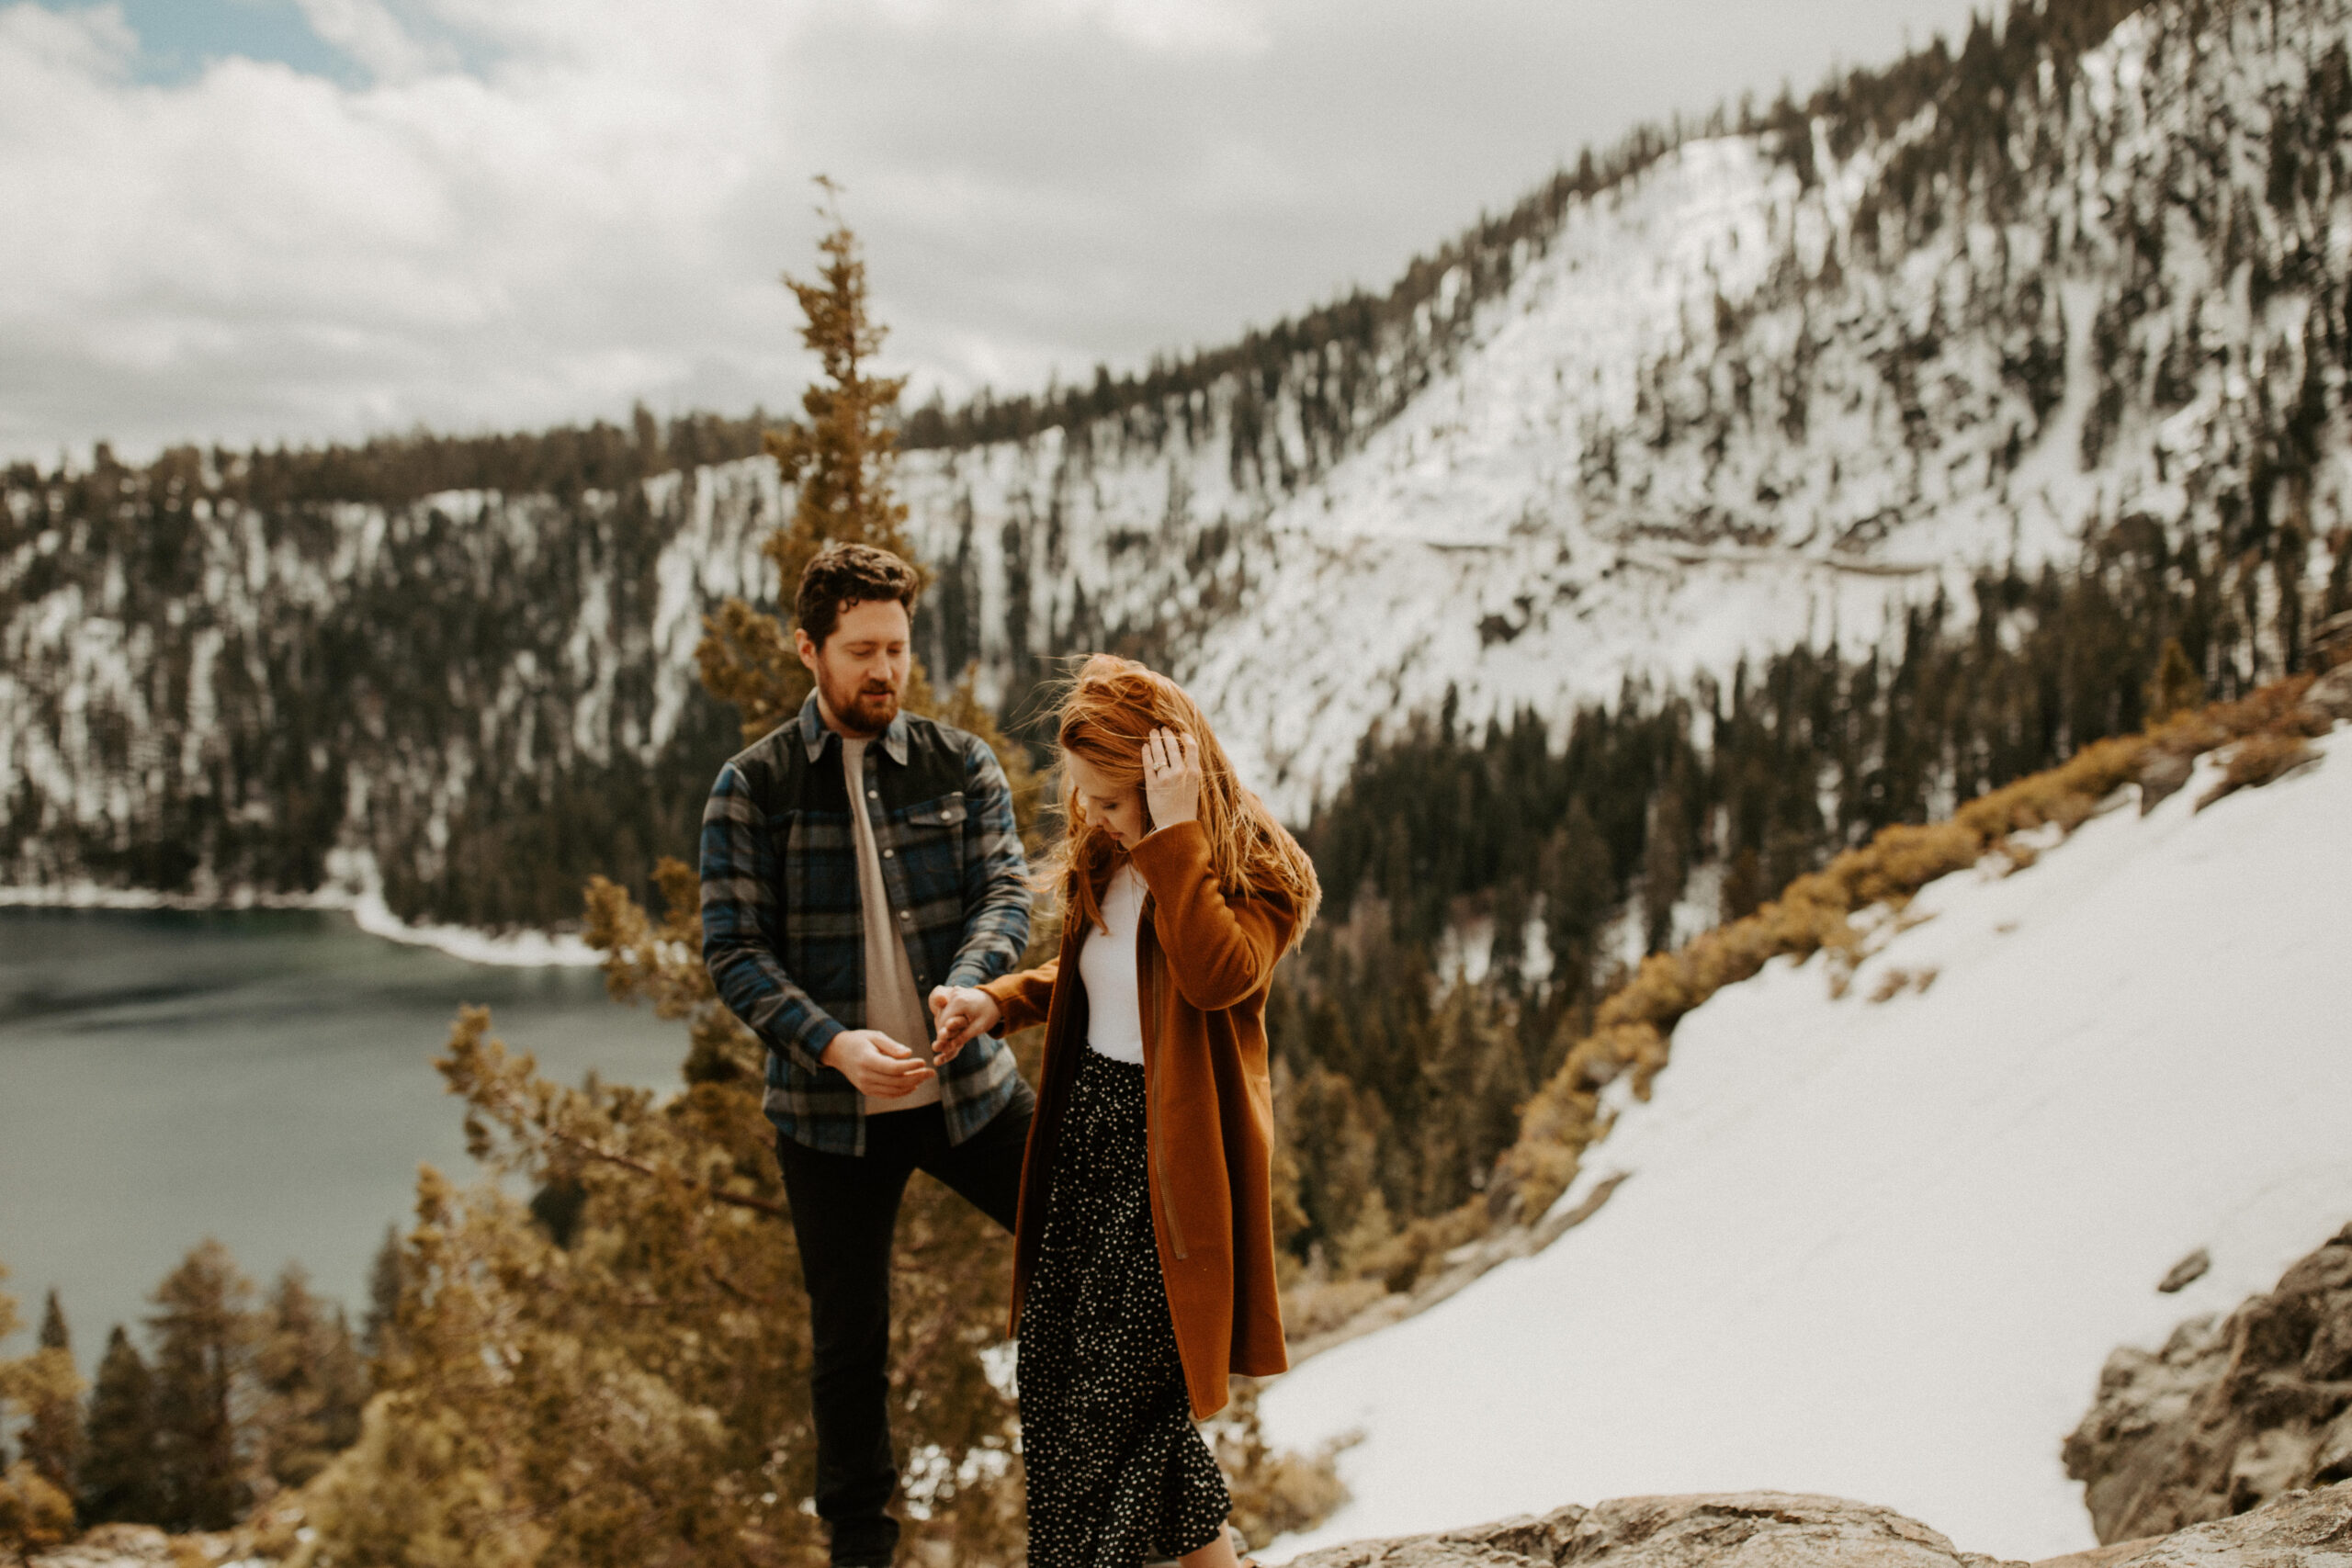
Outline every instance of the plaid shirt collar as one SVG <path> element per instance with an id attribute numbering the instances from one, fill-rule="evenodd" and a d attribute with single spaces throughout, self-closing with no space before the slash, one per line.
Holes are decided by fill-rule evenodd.
<path id="1" fill-rule="evenodd" d="M 805 702 L 798 719 L 801 736 L 809 763 L 815 763 L 822 758 L 828 740 L 837 734 L 824 721 L 819 694 L 813 691 Z M 903 766 L 909 759 L 909 726 L 902 709 L 894 717 L 880 738 L 885 750 L 896 763 Z"/>

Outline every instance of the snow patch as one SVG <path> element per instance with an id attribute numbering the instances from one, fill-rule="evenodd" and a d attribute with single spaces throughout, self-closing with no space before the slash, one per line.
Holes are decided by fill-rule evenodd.
<path id="1" fill-rule="evenodd" d="M 532 931 L 492 932 L 457 926 L 406 923 L 390 910 L 382 897 L 380 877 L 371 854 L 345 850 L 328 855 L 329 885 L 310 893 L 286 894 L 235 887 L 203 896 L 104 886 L 87 882 L 40 886 L 0 886 L 0 908 L 94 908 L 132 910 L 311 909 L 348 914 L 361 931 L 387 941 L 434 949 L 468 963 L 498 967 L 587 967 L 602 964 L 604 955 L 575 933 Z"/>

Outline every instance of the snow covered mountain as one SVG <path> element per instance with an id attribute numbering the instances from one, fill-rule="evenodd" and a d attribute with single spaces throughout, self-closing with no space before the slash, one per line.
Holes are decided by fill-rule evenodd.
<path id="1" fill-rule="evenodd" d="M 1868 646 L 1888 634 L 1891 607 L 1943 592 L 1964 603 L 1978 566 L 2072 558 L 2088 531 L 2136 517 L 2234 549 L 2290 524 L 2337 540 L 2298 563 L 2312 581 L 2344 570 L 2348 468 L 2339 426 L 2352 206 L 2339 126 L 2352 101 L 2344 42 L 2352 11 L 2330 0 L 2250 6 L 2152 6 L 2077 62 L 2056 58 L 2022 15 L 2003 41 L 1982 30 L 1896 126 L 1871 135 L 1860 99 L 1784 130 L 1690 142 L 1522 244 L 1508 287 L 1480 305 L 1459 360 L 1310 483 L 1261 513 L 1230 485 L 1226 442 L 1105 459 L 1050 440 L 1027 450 L 928 455 L 910 476 L 926 522 L 969 515 L 989 594 L 1016 591 L 1057 626 L 1193 623 L 1179 668 L 1291 810 L 1335 783 L 1363 730 L 1385 716 L 1434 708 L 1453 686 L 1471 721 L 1525 704 L 1554 716 L 1636 674 L 1725 676 L 1738 657 L 1809 642 Z M 1280 416 L 1263 437 L 1305 468 L 1310 447 Z"/>
<path id="2" fill-rule="evenodd" d="M 1964 617 L 1984 565 L 2073 562 L 2090 532 L 2125 525 L 2228 566 L 2212 616 L 2241 630 L 2222 686 L 2296 661 L 2306 609 L 2352 572 L 2344 390 L 2352 360 L 2352 190 L 2343 153 L 2352 0 L 2150 4 L 2044 2 L 1748 125 L 1564 175 L 1374 299 L 1346 300 L 1193 362 L 1196 374 L 1102 381 L 1030 434 L 910 451 L 899 473 L 916 541 L 942 576 L 921 634 L 934 671 L 979 660 L 985 694 L 1017 705 L 1057 653 L 1113 645 L 1168 667 L 1205 699 L 1250 777 L 1295 816 L 1335 785 L 1370 727 L 1455 698 L 1465 720 L 1526 705 L 1554 716 L 1637 675 L 1685 681 L 1799 642 L 1864 649 L 1891 637 L 1900 608 L 1942 597 Z M 401 914 L 492 925 L 568 908 L 581 874 L 678 843 L 729 728 L 693 690 L 700 613 L 721 595 L 765 588 L 754 545 L 789 501 L 762 459 L 559 493 L 254 502 L 214 461 L 188 453 L 143 474 L 8 475 L 0 544 L 0 883 L 34 890 L 154 888 L 209 900 L 379 883 Z M 481 867 L 527 857 L 537 886 L 490 886 Z"/>
<path id="3" fill-rule="evenodd" d="M 2229 1311 L 2352 1219 L 2352 1073 L 2339 891 L 2352 883 L 2352 729 L 2338 728 L 2317 766 L 2197 811 L 2204 776 L 2142 817 L 2129 789 L 2072 835 L 1934 882 L 1878 935 L 1849 983 L 1832 984 L 1828 960 L 1778 961 L 1686 1015 L 1648 1103 L 1627 1102 L 1562 1207 L 1622 1177 L 1603 1208 L 1542 1253 L 1503 1265 L 1423 1314 L 1323 1353 L 1269 1386 L 1261 1405 L 1272 1439 L 1307 1449 L 1352 1430 L 1363 1438 L 1339 1462 L 1355 1499 L 1295 1550 L 1624 1495 L 1766 1489 L 1870 1498 L 2001 1558 L 2039 1559 L 2094 1545 L 2079 1487 L 2065 1477 L 2059 1444 L 2093 1402 L 2103 1360 L 2119 1343 L 2156 1346 L 2185 1314 Z M 2171 1266 L 2201 1247 L 2212 1267 L 2176 1296 L 2156 1292 Z"/>

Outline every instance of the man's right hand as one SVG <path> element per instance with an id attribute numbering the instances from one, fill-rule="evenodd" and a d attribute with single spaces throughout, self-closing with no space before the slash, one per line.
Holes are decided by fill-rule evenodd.
<path id="1" fill-rule="evenodd" d="M 933 1068 L 918 1058 L 910 1048 L 877 1031 L 857 1030 L 839 1032 L 829 1043 L 820 1059 L 822 1065 L 843 1073 L 863 1094 L 877 1098 L 895 1099 L 911 1092 L 936 1076 Z"/>

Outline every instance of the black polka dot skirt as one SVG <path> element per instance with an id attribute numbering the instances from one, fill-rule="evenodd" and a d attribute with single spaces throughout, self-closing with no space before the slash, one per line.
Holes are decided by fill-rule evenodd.
<path id="1" fill-rule="evenodd" d="M 1044 1230 L 1023 1307 L 1017 1376 L 1028 1506 L 1029 1568 L 1123 1568 L 1197 1550 L 1216 1539 L 1231 1506 L 1228 1493 L 1210 1450 L 1193 1422 L 1156 1246 L 1147 1187 L 1144 1069 L 1085 1049 L 1049 1178 Z"/>

